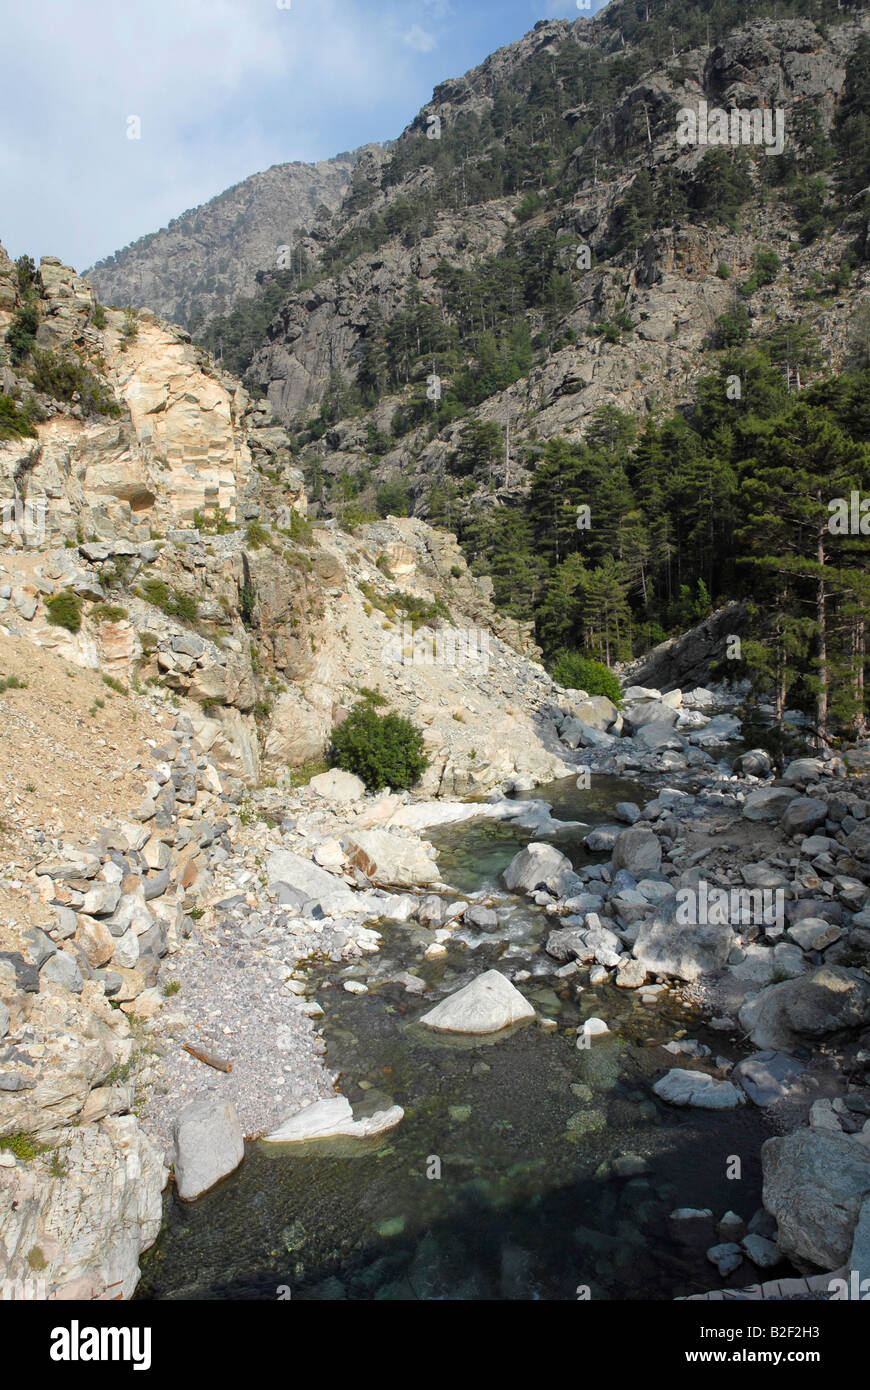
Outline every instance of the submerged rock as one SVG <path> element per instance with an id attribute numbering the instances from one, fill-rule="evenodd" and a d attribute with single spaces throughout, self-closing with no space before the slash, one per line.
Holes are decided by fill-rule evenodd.
<path id="1" fill-rule="evenodd" d="M 674 1068 L 653 1085 L 653 1091 L 661 1099 L 674 1106 L 707 1109 L 730 1109 L 743 1102 L 743 1096 L 731 1082 L 716 1079 L 703 1072 Z"/>

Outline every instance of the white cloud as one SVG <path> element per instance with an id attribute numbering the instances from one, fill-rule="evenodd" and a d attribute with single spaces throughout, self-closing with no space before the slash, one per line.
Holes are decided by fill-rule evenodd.
<path id="1" fill-rule="evenodd" d="M 406 45 L 419 52 L 428 52 L 435 48 L 437 41 L 433 34 L 422 29 L 419 25 L 415 24 L 408 30 L 403 33 L 402 38 Z"/>

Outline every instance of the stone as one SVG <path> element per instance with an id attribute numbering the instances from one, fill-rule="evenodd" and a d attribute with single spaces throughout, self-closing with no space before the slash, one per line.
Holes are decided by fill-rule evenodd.
<path id="1" fill-rule="evenodd" d="M 197 1097 L 180 1112 L 174 1124 L 175 1156 L 174 1172 L 179 1198 L 191 1202 L 239 1166 L 244 1156 L 244 1139 L 238 1115 L 232 1103 L 204 1093 Z"/>
<path id="2" fill-rule="evenodd" d="M 718 1080 L 703 1072 L 674 1068 L 654 1084 L 653 1091 L 661 1099 L 674 1106 L 716 1110 L 735 1108 L 743 1099 L 741 1092 L 729 1081 Z"/>
<path id="3" fill-rule="evenodd" d="M 544 842 L 533 842 L 515 856 L 504 872 L 503 879 L 508 889 L 515 892 L 531 893 L 541 887 L 555 892 L 567 875 L 573 875 L 573 867 L 570 860 L 553 846 Z"/>
<path id="4" fill-rule="evenodd" d="M 71 953 L 65 951 L 59 951 L 47 960 L 40 971 L 40 980 L 52 982 L 73 993 L 80 994 L 83 988 L 83 980 L 79 965 Z"/>
<path id="5" fill-rule="evenodd" d="M 81 913 L 77 920 L 77 928 L 74 939 L 84 952 L 90 965 L 95 968 L 100 968 L 111 960 L 115 946 L 115 939 L 106 924 Z"/>
<path id="6" fill-rule="evenodd" d="M 632 990 L 637 989 L 645 983 L 647 971 L 643 963 L 637 960 L 625 959 L 618 967 L 615 978 L 615 983 L 618 987 Z"/>
<path id="7" fill-rule="evenodd" d="M 797 797 L 786 807 L 781 818 L 781 825 L 785 835 L 809 835 L 826 821 L 827 813 L 827 803 L 819 798 Z"/>
<path id="8" fill-rule="evenodd" d="M 605 1021 L 597 1017 L 593 1016 L 586 1019 L 577 1031 L 579 1036 L 578 1045 L 584 1038 L 604 1035 L 611 1031 Z"/>
<path id="9" fill-rule="evenodd" d="M 636 877 L 641 877 L 651 872 L 657 872 L 661 864 L 661 846 L 657 836 L 650 830 L 636 826 L 620 831 L 613 848 L 613 865 L 615 870 L 625 869 Z"/>
<path id="10" fill-rule="evenodd" d="M 333 769 L 312 777 L 308 784 L 309 788 L 322 798 L 336 804 L 342 805 L 359 800 L 365 795 L 365 784 L 359 777 L 339 769 Z"/>
<path id="11" fill-rule="evenodd" d="M 789 763 L 783 773 L 781 780 L 788 785 L 798 784 L 803 782 L 819 780 L 822 775 L 824 764 L 820 759 L 812 758 L 800 758 Z"/>
<path id="12" fill-rule="evenodd" d="M 652 917 L 641 923 L 632 950 L 634 957 L 642 963 L 648 972 L 672 976 L 690 982 L 724 968 L 734 941 L 733 931 L 726 923 L 684 924 L 676 920 L 680 902 L 674 894 L 660 903 Z"/>
<path id="13" fill-rule="evenodd" d="M 116 884 L 95 884 L 85 893 L 81 912 L 92 917 L 111 916 L 117 908 L 121 895 L 120 887 Z"/>
<path id="14" fill-rule="evenodd" d="M 293 1143 L 316 1139 L 344 1136 L 362 1139 L 373 1137 L 395 1127 L 405 1117 L 402 1107 L 395 1105 L 364 1118 L 354 1119 L 351 1104 L 345 1096 L 337 1095 L 314 1103 L 293 1114 L 274 1131 L 263 1138 L 264 1143 Z"/>
<path id="15" fill-rule="evenodd" d="M 780 818 L 792 800 L 798 795 L 789 788 L 775 786 L 755 790 L 748 795 L 743 805 L 742 815 L 750 821 L 769 820 L 776 820 Z"/>
<path id="16" fill-rule="evenodd" d="M 9 1031 L 10 1023 L 10 1012 L 7 1006 L 0 1000 L 0 1039 L 4 1038 Z"/>
<path id="17" fill-rule="evenodd" d="M 319 867 L 296 853 L 279 850 L 268 856 L 266 863 L 267 880 L 270 886 L 280 883 L 297 892 L 302 902 L 309 900 L 316 900 L 339 912 L 354 904 L 354 894 L 347 884 L 340 878 Z"/>
<path id="18" fill-rule="evenodd" d="M 351 868 L 358 868 L 374 885 L 407 887 L 422 886 L 439 880 L 437 864 L 418 839 L 385 830 L 372 829 L 353 832 L 343 837 L 341 843 Z"/>
<path id="19" fill-rule="evenodd" d="M 622 831 L 622 825 L 602 825 L 596 827 L 585 836 L 584 841 L 586 848 L 595 853 L 604 852 L 610 853 Z"/>
<path id="20" fill-rule="evenodd" d="M 467 985 L 442 1001 L 420 1019 L 421 1024 L 438 1031 L 474 1034 L 485 1034 L 497 1032 L 522 1020 L 534 1018 L 535 1009 L 505 976 L 496 970 L 489 970 Z"/>
<path id="21" fill-rule="evenodd" d="M 735 1271 L 743 1262 L 743 1254 L 739 1245 L 730 1242 L 726 1242 L 715 1245 L 706 1251 L 706 1258 L 715 1265 L 720 1275 L 725 1278 Z"/>
<path id="22" fill-rule="evenodd" d="M 733 766 L 734 771 L 745 776 L 750 775 L 759 778 L 765 778 L 769 776 L 774 768 L 770 755 L 763 749 L 753 749 L 742 754 L 735 759 Z"/>
<path id="23" fill-rule="evenodd" d="M 787 936 L 805 951 L 821 951 L 841 937 L 841 930 L 837 925 L 827 922 L 820 918 L 807 917 L 792 925 L 787 932 Z"/>
<path id="24" fill-rule="evenodd" d="M 744 1251 L 750 1260 L 760 1269 L 767 1269 L 772 1268 L 781 1262 L 783 1257 L 776 1243 L 758 1234 L 747 1234 L 741 1242 Z"/>
<path id="25" fill-rule="evenodd" d="M 473 905 L 466 911 L 464 919 L 466 923 L 484 931 L 495 930 L 499 925 L 497 913 L 493 910 L 480 905 Z"/>
<path id="26" fill-rule="evenodd" d="M 640 809 L 634 802 L 617 802 L 613 808 L 613 814 L 617 820 L 625 823 L 631 826 L 639 819 L 641 814 Z"/>
<path id="27" fill-rule="evenodd" d="M 808 1040 L 823 1038 L 865 1026 L 870 1022 L 870 983 L 862 973 L 835 966 L 822 966 L 797 978 L 768 986 L 745 1002 L 738 1013 L 741 1026 L 759 1048 L 790 1051 Z"/>
<path id="28" fill-rule="evenodd" d="M 786 1053 L 773 1050 L 762 1050 L 740 1060 L 731 1074 L 734 1080 L 740 1083 L 753 1102 L 759 1106 L 770 1105 L 785 1097 L 791 1092 L 806 1069 L 805 1065 Z"/>
<path id="29" fill-rule="evenodd" d="M 808 1261 L 826 1270 L 838 1269 L 849 1258 L 860 1213 L 870 1188 L 870 1151 L 849 1136 L 804 1126 L 785 1136 L 770 1138 L 761 1146 L 764 1208 L 778 1221 L 778 1247 L 785 1258 Z"/>

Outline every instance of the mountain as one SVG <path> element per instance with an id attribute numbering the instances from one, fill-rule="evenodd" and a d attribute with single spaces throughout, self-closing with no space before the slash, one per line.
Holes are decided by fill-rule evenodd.
<path id="1" fill-rule="evenodd" d="M 167 227 L 144 237 L 94 265 L 86 274 L 100 299 L 115 306 L 146 307 L 186 328 L 201 327 L 217 314 L 224 312 L 242 295 L 255 292 L 258 272 L 276 267 L 281 248 L 291 244 L 295 233 L 325 211 L 335 213 L 347 191 L 360 150 L 313 164 L 297 162 L 273 166 L 242 181 L 210 201 L 173 219 Z"/>

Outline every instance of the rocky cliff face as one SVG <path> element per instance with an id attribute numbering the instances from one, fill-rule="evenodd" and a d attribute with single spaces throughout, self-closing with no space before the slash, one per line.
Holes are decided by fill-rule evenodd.
<path id="1" fill-rule="evenodd" d="M 353 153 L 309 165 L 300 162 L 278 165 L 254 175 L 197 208 L 182 214 L 161 231 L 149 235 L 96 264 L 86 273 L 101 301 L 115 306 L 147 307 L 175 324 L 204 324 L 217 313 L 226 312 L 239 296 L 255 292 L 257 272 L 275 268 L 280 247 L 292 245 L 296 232 L 312 223 L 321 207 L 335 213 L 348 189 L 357 154 Z"/>

